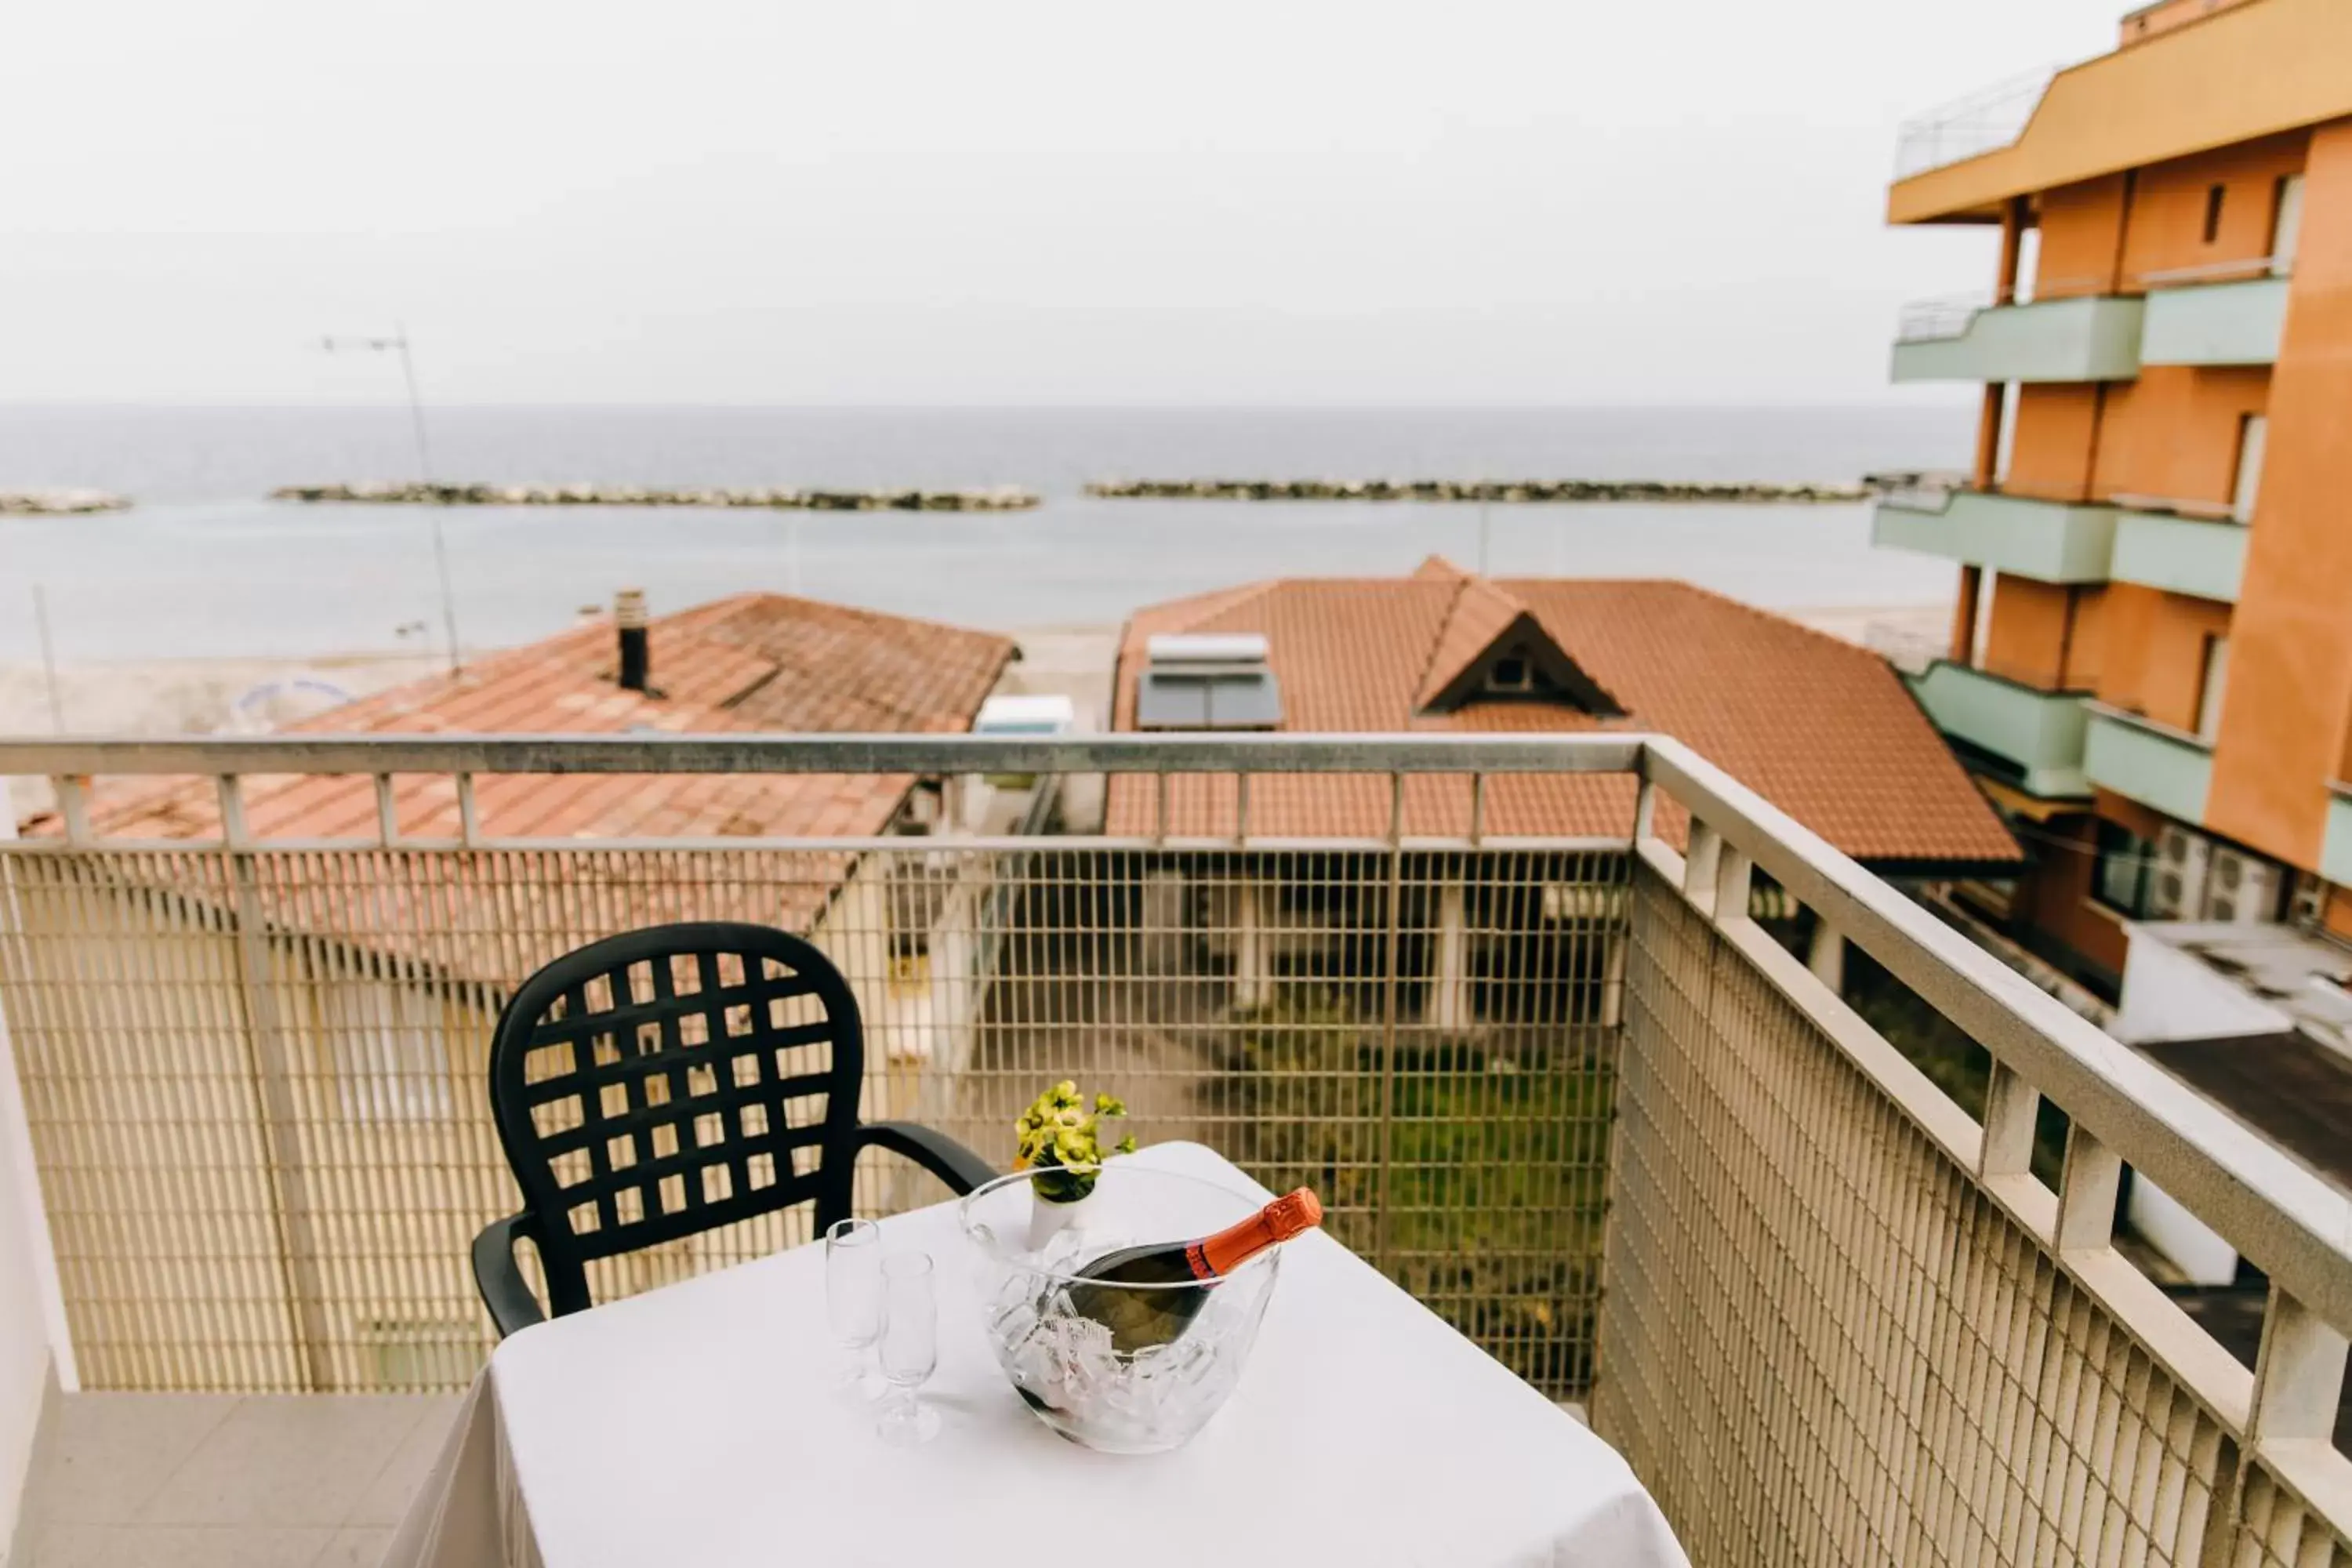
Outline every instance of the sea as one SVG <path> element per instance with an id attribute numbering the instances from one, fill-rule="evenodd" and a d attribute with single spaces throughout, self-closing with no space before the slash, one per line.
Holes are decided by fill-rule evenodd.
<path id="1" fill-rule="evenodd" d="M 513 644 L 561 629 L 623 587 L 644 588 L 656 613 L 746 589 L 772 589 L 1003 631 L 1116 626 L 1139 605 L 1263 577 L 1402 574 L 1433 552 L 1497 574 L 1683 578 L 1774 610 L 1894 608 L 1948 600 L 1950 567 L 1917 555 L 1870 548 L 1868 507 L 1769 505 L 1295 503 L 1092 500 L 1084 484 L 1114 478 L 1593 479 L 1788 482 L 1850 480 L 1868 472 L 1960 467 L 1969 445 L 1969 412 L 1956 408 L 1191 408 L 440 407 L 427 408 L 423 458 L 405 407 L 0 406 L 0 489 L 92 486 L 132 498 L 128 512 L 0 521 L 0 664 L 40 658 L 37 595 L 58 662 L 425 652 L 443 638 L 432 532 L 441 529 L 460 639 L 469 649 Z M 425 463 L 440 479 L 658 485 L 961 488 L 1017 483 L 1044 494 L 1038 510 L 1006 514 L 307 505 L 266 500 L 281 484 L 414 478 Z"/>

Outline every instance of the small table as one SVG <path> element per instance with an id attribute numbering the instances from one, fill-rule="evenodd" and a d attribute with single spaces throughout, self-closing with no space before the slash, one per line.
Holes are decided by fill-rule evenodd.
<path id="1" fill-rule="evenodd" d="M 873 1434 L 873 1411 L 830 1393 L 822 1246 L 806 1247 L 529 1329 L 501 1344 L 467 1399 L 448 1445 L 397 1536 L 387 1564 L 645 1568 L 648 1565 L 1101 1563 L 1606 1564 L 1613 1568 L 1679 1568 L 1685 1559 L 1654 1504 L 1614 1450 L 1328 1236 L 1313 1232 L 1292 1242 L 1250 1362 L 1227 1405 L 1191 1444 L 1166 1456 L 1113 1458 L 1066 1442 L 1029 1414 L 985 1345 L 953 1203 L 882 1221 L 887 1248 L 929 1251 L 938 1262 L 940 1321 L 939 1369 L 922 1392 L 943 1416 L 940 1436 L 916 1449 L 886 1447 Z M 1132 1158 L 1262 1194 L 1264 1190 L 1204 1146 L 1177 1142 Z"/>

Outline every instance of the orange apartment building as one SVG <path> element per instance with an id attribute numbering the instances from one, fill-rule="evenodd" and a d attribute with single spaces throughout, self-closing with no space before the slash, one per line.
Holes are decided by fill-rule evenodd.
<path id="1" fill-rule="evenodd" d="M 1963 485 L 1886 495 L 1874 520 L 1876 542 L 1955 560 L 1960 581 L 1949 653 L 1914 682 L 1919 700 L 2036 858 L 2000 913 L 2020 939 L 2112 997 L 2124 969 L 2131 921 L 2299 923 L 2352 938 L 2352 0 L 2168 0 L 2125 17 L 2116 50 L 2044 79 L 2014 84 L 1907 127 L 1888 213 L 1893 224 L 1975 224 L 1999 230 L 1998 262 L 1986 296 L 1907 308 L 1893 358 L 1896 382 L 1960 381 L 1983 386 L 1973 469 Z"/>

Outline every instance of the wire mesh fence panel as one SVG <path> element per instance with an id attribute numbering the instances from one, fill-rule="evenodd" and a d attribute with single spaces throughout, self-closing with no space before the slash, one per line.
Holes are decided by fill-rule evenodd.
<path id="1" fill-rule="evenodd" d="M 504 997 L 541 963 L 597 938 L 674 920 L 746 920 L 806 933 L 848 978 L 866 1024 L 862 1116 L 929 1121 L 1009 1166 L 1014 1117 L 1042 1088 L 1065 1078 L 1126 1100 L 1139 1140 L 1199 1139 L 1270 1186 L 1315 1185 L 1338 1234 L 1549 1394 L 1577 1394 L 1589 1376 L 1622 927 L 1625 856 L 1594 849 L 1184 851 L 1062 847 L 965 848 L 912 837 L 851 848 L 83 847 L 0 853 L 0 992 L 19 1066 L 82 1378 L 89 1388 L 347 1391 L 460 1386 L 493 1344 L 467 1258 L 476 1231 L 520 1205 L 486 1103 L 490 1032 Z M 591 1266 L 595 1298 L 622 1296 L 810 1239 L 808 1215 L 789 1209 Z M 858 1211 L 882 1214 L 945 1195 L 928 1175 L 870 1154 L 856 1179 Z"/>
<path id="2" fill-rule="evenodd" d="M 2132 1321 L 2084 1285 L 1768 976 L 1655 872 L 1643 868 L 1633 886 L 1622 1075 L 1593 1415 L 1597 1428 L 1628 1456 L 1696 1563 L 2345 1563 L 2344 1541 L 2259 1465 L 2238 1485 L 2238 1436 L 2214 1407 L 2174 1374 L 2160 1300 Z"/>

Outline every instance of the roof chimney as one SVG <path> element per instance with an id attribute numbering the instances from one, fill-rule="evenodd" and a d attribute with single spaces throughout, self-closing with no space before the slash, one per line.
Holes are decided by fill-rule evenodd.
<path id="1" fill-rule="evenodd" d="M 649 651 L 646 600 L 642 589 L 621 589 L 616 595 L 614 610 L 618 641 L 618 667 L 617 684 L 623 689 L 642 692 L 648 691 L 649 671 Z"/>

